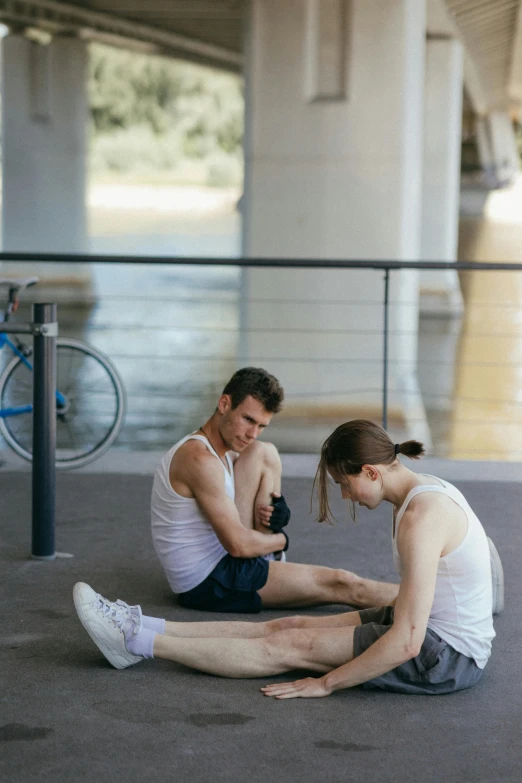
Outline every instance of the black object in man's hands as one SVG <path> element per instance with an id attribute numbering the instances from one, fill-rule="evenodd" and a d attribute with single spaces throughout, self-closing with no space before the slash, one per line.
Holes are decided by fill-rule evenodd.
<path id="1" fill-rule="evenodd" d="M 276 533 L 282 532 L 282 528 L 286 526 L 290 520 L 291 512 L 282 494 L 279 498 L 272 498 L 273 511 L 270 520 L 269 528 Z"/>

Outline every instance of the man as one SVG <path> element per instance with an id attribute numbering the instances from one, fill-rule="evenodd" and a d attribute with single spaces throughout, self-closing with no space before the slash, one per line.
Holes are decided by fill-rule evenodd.
<path id="1" fill-rule="evenodd" d="M 335 603 L 364 607 L 387 605 L 395 599 L 399 586 L 365 579 L 345 570 L 285 562 L 284 552 L 288 547 L 288 536 L 283 530 L 291 516 L 281 492 L 281 463 L 277 450 L 272 444 L 256 440 L 282 406 L 284 392 L 277 379 L 262 369 L 247 367 L 236 372 L 223 390 L 213 414 L 200 429 L 175 444 L 163 458 L 155 474 L 151 503 L 152 535 L 155 549 L 171 586 L 183 606 L 211 611 L 255 613 L 264 608 L 293 608 Z"/>

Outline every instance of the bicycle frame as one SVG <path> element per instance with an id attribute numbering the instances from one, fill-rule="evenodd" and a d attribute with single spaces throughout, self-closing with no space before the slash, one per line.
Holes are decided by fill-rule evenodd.
<path id="1" fill-rule="evenodd" d="M 6 333 L 0 333 L 0 351 L 6 346 L 16 355 L 31 372 L 33 371 L 33 366 L 26 357 L 9 338 Z M 0 409 L 0 418 L 6 418 L 20 415 L 30 413 L 33 411 L 33 405 L 29 404 L 8 408 Z M 65 398 L 57 389 L 56 394 L 56 400 L 58 408 L 65 406 Z"/>

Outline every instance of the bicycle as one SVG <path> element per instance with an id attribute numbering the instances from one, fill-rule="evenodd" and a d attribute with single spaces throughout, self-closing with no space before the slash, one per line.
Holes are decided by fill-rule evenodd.
<path id="1" fill-rule="evenodd" d="M 126 409 L 126 397 L 124 387 L 118 372 L 110 360 L 101 352 L 75 339 L 57 338 L 56 443 L 56 468 L 75 468 L 88 464 L 109 449 L 116 439 L 122 427 Z M 14 335 L 12 341 L 6 333 L 0 333 L 0 351 L 7 346 L 14 355 L 0 376 L 0 433 L 11 448 L 25 460 L 32 460 L 33 399 L 32 366 L 30 359 L 33 350 Z M 37 284 L 38 276 L 18 279 L 0 278 L 0 286 L 8 286 L 8 302 L 2 317 L 7 323 L 19 307 L 19 292 Z"/>

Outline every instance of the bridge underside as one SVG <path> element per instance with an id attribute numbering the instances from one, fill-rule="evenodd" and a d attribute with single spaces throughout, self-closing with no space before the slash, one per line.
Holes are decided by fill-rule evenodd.
<path id="1" fill-rule="evenodd" d="M 242 69 L 246 26 L 249 3 L 245 0 L 135 0 L 131 3 L 121 0 L 71 0 L 65 3 L 58 0 L 0 0 L 0 20 L 16 31 L 28 27 L 54 35 L 75 35 L 196 61 L 209 65 L 238 71 Z M 520 0 L 427 0 L 427 35 L 458 38 L 464 47 L 465 81 L 476 111 L 480 114 L 496 109 L 517 108 L 522 99 L 522 20 L 520 16 Z M 357 5 L 359 0 L 321 0 L 324 6 Z M 318 0 L 303 0 L 302 5 L 314 6 Z"/>
<path id="2" fill-rule="evenodd" d="M 88 251 L 85 214 L 86 100 L 87 41 L 97 39 L 244 73 L 246 87 L 245 190 L 242 202 L 242 254 L 255 257 L 457 260 L 463 94 L 476 139 L 480 166 L 493 187 L 511 182 L 520 170 L 512 123 L 522 91 L 522 32 L 519 0 L 323 0 L 96 0 L 64 3 L 53 0 L 0 0 L 0 18 L 11 30 L 3 41 L 3 241 L 6 251 Z M 426 444 L 430 441 L 417 374 L 418 311 L 431 296 L 442 314 L 458 314 L 463 306 L 457 274 L 451 269 L 443 273 L 401 273 L 396 284 L 405 301 L 393 309 L 391 354 L 396 366 L 391 401 Z M 293 289 L 285 274 L 256 270 L 244 275 L 244 333 L 250 336 L 240 347 L 242 361 L 252 364 L 272 356 L 270 367 L 278 375 L 279 347 L 261 323 L 256 298 L 283 292 L 269 317 L 291 333 L 302 316 L 297 305 L 312 292 L 325 303 L 344 298 L 337 283 L 319 272 L 302 276 L 303 291 Z M 337 405 L 339 389 L 344 400 L 347 381 L 334 361 L 311 380 L 311 373 L 285 370 L 287 388 L 305 403 L 308 389 Z M 344 343 L 334 352 L 346 360 L 344 375 L 360 379 L 361 389 L 380 389 L 380 375 L 371 376 L 360 353 L 349 354 Z M 318 330 L 329 328 L 335 308 L 319 306 L 308 316 Z M 290 347 L 296 356 L 321 358 L 321 349 L 297 338 Z M 364 271 L 346 296 L 363 296 L 370 284 Z M 380 333 L 380 310 L 376 307 L 365 317 Z M 368 403 L 380 406 L 380 392 Z"/>
<path id="3" fill-rule="evenodd" d="M 132 4 L 118 0 L 105 0 L 77 2 L 61 2 L 54 0 L 0 0 L 0 20 L 14 31 L 28 29 L 50 35 L 75 35 L 87 40 L 97 40 L 138 50 L 191 60 L 207 65 L 238 71 L 242 69 L 243 31 L 246 3 L 242 0 L 133 0 Z"/>

